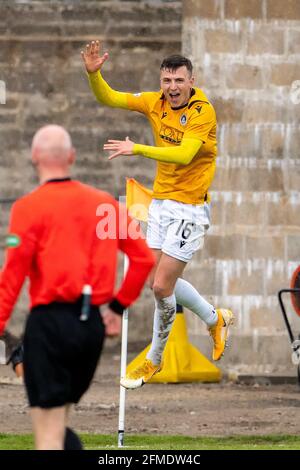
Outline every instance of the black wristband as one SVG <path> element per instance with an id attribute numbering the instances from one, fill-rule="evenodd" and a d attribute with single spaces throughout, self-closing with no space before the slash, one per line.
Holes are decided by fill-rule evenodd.
<path id="1" fill-rule="evenodd" d="M 24 362 L 24 350 L 23 343 L 20 344 L 20 345 L 13 349 L 12 354 L 11 353 L 9 360 L 8 358 L 7 364 L 12 364 L 13 370 L 15 370 L 17 365 Z"/>
<path id="2" fill-rule="evenodd" d="M 123 311 L 128 307 L 126 307 L 120 303 L 117 299 L 113 299 L 109 304 L 108 307 L 116 313 L 120 315 L 123 315 Z"/>

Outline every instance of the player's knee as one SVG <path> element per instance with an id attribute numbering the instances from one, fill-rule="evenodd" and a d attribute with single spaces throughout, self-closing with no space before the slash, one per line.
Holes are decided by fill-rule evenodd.
<path id="1" fill-rule="evenodd" d="M 172 291 L 168 288 L 164 286 L 161 286 L 161 285 L 154 282 L 153 286 L 152 287 L 156 299 L 161 299 L 169 296 L 172 295 Z"/>

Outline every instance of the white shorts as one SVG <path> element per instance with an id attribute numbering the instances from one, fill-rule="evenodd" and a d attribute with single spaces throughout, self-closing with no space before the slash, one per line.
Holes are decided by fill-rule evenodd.
<path id="1" fill-rule="evenodd" d="M 196 205 L 183 203 L 173 200 L 165 200 L 153 199 L 149 207 L 147 231 L 147 242 L 151 249 L 160 249 L 163 253 L 187 263 L 192 257 L 195 251 L 202 249 L 204 242 L 204 236 L 210 225 L 210 205 L 206 203 L 200 205 Z"/>

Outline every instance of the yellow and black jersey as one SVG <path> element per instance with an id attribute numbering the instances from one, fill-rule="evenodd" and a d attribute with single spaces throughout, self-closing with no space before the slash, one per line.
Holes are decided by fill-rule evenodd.
<path id="1" fill-rule="evenodd" d="M 214 176 L 217 150 L 216 137 L 216 115 L 213 107 L 202 90 L 193 87 L 190 99 L 186 106 L 176 109 L 172 109 L 161 91 L 157 92 L 144 92 L 136 94 L 118 92 L 111 89 L 101 76 L 100 71 L 88 75 L 91 87 L 96 97 L 101 103 L 114 107 L 118 107 L 139 112 L 147 116 L 153 131 L 156 147 L 135 144 L 133 153 L 157 160 L 157 170 L 153 190 L 153 197 L 159 199 L 170 199 L 192 204 L 200 204 L 207 199 L 207 192 Z"/>

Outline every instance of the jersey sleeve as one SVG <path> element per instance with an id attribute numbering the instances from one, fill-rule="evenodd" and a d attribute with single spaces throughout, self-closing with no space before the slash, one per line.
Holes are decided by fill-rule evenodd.
<path id="1" fill-rule="evenodd" d="M 98 71 L 93 73 L 89 73 L 88 76 L 90 86 L 97 100 L 102 104 L 112 107 L 126 109 L 139 112 L 145 114 L 147 114 L 148 107 L 147 103 L 148 103 L 147 95 L 150 93 L 136 93 L 136 94 L 117 91 L 111 88 L 101 75 L 100 71 Z"/>
<path id="2" fill-rule="evenodd" d="M 158 147 L 138 144 L 134 144 L 133 151 L 134 155 L 141 155 L 147 158 L 153 159 L 157 161 L 168 163 L 173 163 L 182 165 L 186 165 L 190 163 L 194 157 L 198 152 L 202 144 L 202 141 L 198 139 L 186 138 L 184 137 L 180 145 L 178 146 L 162 147 Z"/>
<path id="3" fill-rule="evenodd" d="M 210 132 L 213 127 L 216 126 L 216 114 L 214 109 L 212 105 L 208 103 L 204 103 L 201 107 L 197 106 L 191 115 L 188 123 L 184 133 L 184 139 L 196 139 L 201 141 L 205 143 Z"/>
<path id="4" fill-rule="evenodd" d="M 6 324 L 11 314 L 25 279 L 29 272 L 34 255 L 37 240 L 37 236 L 33 227 L 30 221 L 31 217 L 30 213 L 22 208 L 22 204 L 16 202 L 12 209 L 8 231 L 8 235 L 6 239 L 6 248 L 3 267 L 0 273 L 0 336 L 3 332 Z"/>

